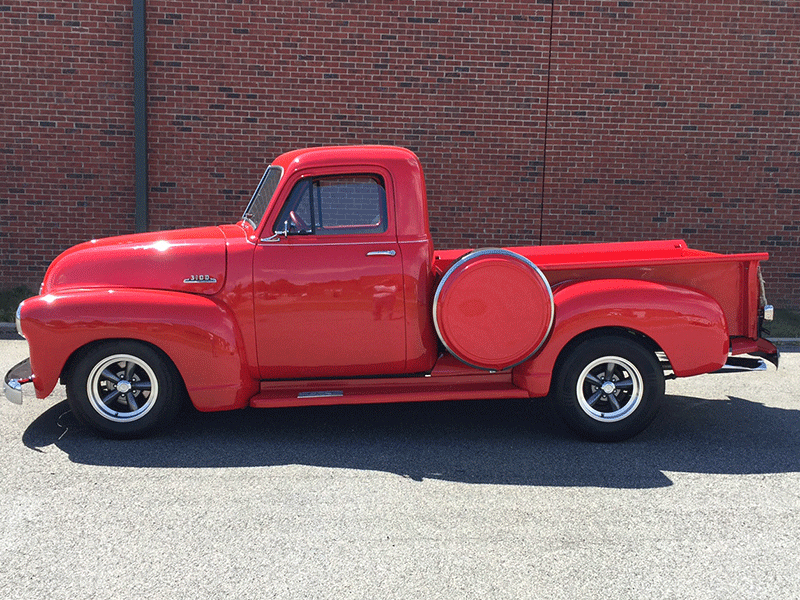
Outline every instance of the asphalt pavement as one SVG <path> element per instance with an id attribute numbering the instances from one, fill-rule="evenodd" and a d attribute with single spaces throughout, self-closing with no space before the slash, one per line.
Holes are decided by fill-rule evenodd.
<path id="1" fill-rule="evenodd" d="M 575 439 L 543 401 L 491 401 L 253 410 L 211 414 L 187 411 L 173 428 L 152 439 L 108 441 L 79 426 L 69 412 L 61 385 L 47 400 L 36 400 L 28 385 L 23 407 L 0 402 L 0 597 L 8 599 L 115 598 L 301 598 L 305 599 L 612 598 L 800 599 L 800 353 L 784 352 L 780 369 L 758 373 L 709 375 L 667 383 L 668 401 L 651 427 L 635 439 L 620 444 L 596 444 Z M 25 341 L 0 339 L 0 374 L 27 356 Z"/>

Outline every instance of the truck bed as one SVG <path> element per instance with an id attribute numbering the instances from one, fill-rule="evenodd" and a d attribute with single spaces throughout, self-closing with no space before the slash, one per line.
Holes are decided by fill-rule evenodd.
<path id="1" fill-rule="evenodd" d="M 544 273 L 554 291 L 563 284 L 591 279 L 632 279 L 678 285 L 701 291 L 717 300 L 724 311 L 730 337 L 747 337 L 753 339 L 758 337 L 758 321 L 753 316 L 759 307 L 758 263 L 768 259 L 768 253 L 757 253 L 726 255 L 689 248 L 684 240 L 666 240 L 665 241 L 516 247 L 507 249 L 528 258 Z M 434 253 L 434 272 L 441 277 L 455 261 L 471 250 L 445 250 Z"/>

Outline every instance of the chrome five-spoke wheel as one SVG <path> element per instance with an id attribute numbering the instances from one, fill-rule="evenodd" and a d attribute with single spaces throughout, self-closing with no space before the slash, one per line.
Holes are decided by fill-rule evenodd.
<path id="1" fill-rule="evenodd" d="M 85 349 L 77 356 L 66 380 L 68 402 L 77 418 L 105 436 L 121 438 L 142 436 L 172 421 L 179 411 L 185 392 L 182 379 L 175 366 L 165 354 L 153 346 L 134 340 L 115 340 L 96 344 Z"/>
<path id="2" fill-rule="evenodd" d="M 646 340 L 614 335 L 588 339 L 567 350 L 558 370 L 554 384 L 554 398 L 557 409 L 568 425 L 586 438 L 597 441 L 617 441 L 629 438 L 642 431 L 655 417 L 664 395 L 664 374 L 658 359 Z"/>
<path id="3" fill-rule="evenodd" d="M 139 419 L 148 413 L 156 403 L 158 398 L 158 380 L 152 368 L 140 358 L 129 354 L 115 354 L 99 362 L 91 371 L 87 381 L 87 396 L 93 409 L 106 419 L 117 422 L 127 422 Z"/>
<path id="4" fill-rule="evenodd" d="M 578 377 L 576 391 L 578 402 L 583 411 L 592 418 L 604 422 L 613 422 L 623 419 L 636 410 L 641 401 L 644 388 L 642 376 L 634 364 L 624 358 L 616 356 L 606 356 L 597 359 L 588 364 Z"/>

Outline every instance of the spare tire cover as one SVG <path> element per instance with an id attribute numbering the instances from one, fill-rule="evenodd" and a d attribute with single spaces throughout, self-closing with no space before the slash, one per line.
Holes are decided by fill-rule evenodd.
<path id="1" fill-rule="evenodd" d="M 433 306 L 433 319 L 438 336 L 449 352 L 468 365 L 489 370 L 500 370 L 512 367 L 530 358 L 543 344 L 552 326 L 554 314 L 552 290 L 545 276 L 530 260 L 509 250 L 489 248 L 471 252 L 460 259 L 445 273 L 436 290 Z"/>

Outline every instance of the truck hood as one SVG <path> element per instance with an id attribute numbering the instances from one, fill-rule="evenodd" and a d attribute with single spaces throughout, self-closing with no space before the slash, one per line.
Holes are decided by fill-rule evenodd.
<path id="1" fill-rule="evenodd" d="M 222 288 L 226 273 L 226 243 L 223 231 L 219 226 L 191 229 L 137 234 L 94 240 L 72 247 L 57 257 L 48 268 L 42 287 L 42 295 L 66 289 L 85 288 L 137 288 L 182 291 L 193 293 L 214 294 Z"/>

